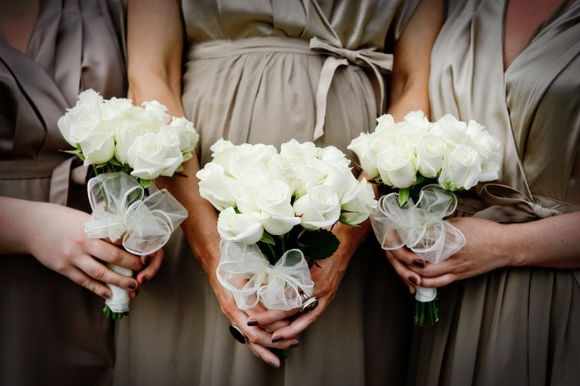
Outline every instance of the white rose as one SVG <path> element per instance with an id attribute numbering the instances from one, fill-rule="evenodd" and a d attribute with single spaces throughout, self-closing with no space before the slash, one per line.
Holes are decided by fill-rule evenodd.
<path id="1" fill-rule="evenodd" d="M 361 133 L 358 137 L 352 140 L 352 142 L 348 145 L 347 149 L 353 151 L 357 156 L 361 165 L 361 168 L 368 174 L 370 178 L 374 178 L 378 176 L 378 170 L 376 166 L 376 157 L 372 150 L 371 145 L 372 141 L 376 138 L 373 134 Z"/>
<path id="2" fill-rule="evenodd" d="M 280 153 L 281 157 L 285 158 L 291 161 L 297 163 L 303 163 L 308 162 L 312 159 L 317 158 L 319 149 L 311 142 L 300 143 L 294 139 L 282 144 L 280 148 Z"/>
<path id="3" fill-rule="evenodd" d="M 391 130 L 396 126 L 393 116 L 389 114 L 386 114 L 381 116 L 376 119 L 377 123 L 375 130 L 376 133 L 392 131 Z"/>
<path id="4" fill-rule="evenodd" d="M 113 135 L 108 128 L 99 129 L 105 124 L 100 124 L 95 127 L 95 130 L 88 134 L 79 142 L 84 158 L 84 166 L 102 164 L 107 162 L 113 158 L 115 150 L 115 143 Z"/>
<path id="5" fill-rule="evenodd" d="M 407 188 L 411 186 L 415 183 L 417 170 L 415 164 L 415 158 L 413 148 L 410 146 L 391 146 L 386 148 L 378 157 L 378 161 L 377 166 L 382 180 L 387 185 L 398 188 Z"/>
<path id="6" fill-rule="evenodd" d="M 296 187 L 295 194 L 299 197 L 305 194 L 313 187 L 318 186 L 324 183 L 328 176 L 330 168 L 330 165 L 318 159 L 313 159 L 306 163 L 295 165 L 295 176 L 296 182 L 292 185 Z"/>
<path id="7" fill-rule="evenodd" d="M 116 98 L 114 97 L 109 100 L 105 100 L 102 106 L 102 118 L 106 120 L 113 120 L 124 119 L 131 111 L 134 107 L 130 99 L 122 98 Z"/>
<path id="8" fill-rule="evenodd" d="M 225 175 L 223 167 L 219 164 L 209 163 L 204 166 L 204 168 L 198 171 L 196 175 L 199 180 L 199 185 L 200 195 L 209 201 L 216 208 L 221 211 L 228 207 L 235 206 L 236 202 L 232 193 L 232 188 L 234 181 L 232 178 Z"/>
<path id="9" fill-rule="evenodd" d="M 249 245 L 257 243 L 261 239 L 264 230 L 261 224 L 260 219 L 252 214 L 237 214 L 233 208 L 230 207 L 220 212 L 217 224 L 218 232 L 223 240 L 227 240 L 241 243 Z"/>
<path id="10" fill-rule="evenodd" d="M 319 149 L 318 158 L 323 161 L 332 164 L 339 165 L 348 167 L 350 165 L 350 161 L 342 151 L 337 148 L 333 146 L 329 146 Z"/>
<path id="11" fill-rule="evenodd" d="M 468 190 L 479 182 L 482 170 L 481 163 L 481 159 L 477 152 L 468 146 L 464 145 L 459 145 L 446 155 L 439 180 L 439 184 L 448 190 L 457 190 L 464 189 Z"/>
<path id="12" fill-rule="evenodd" d="M 193 126 L 192 122 L 183 117 L 177 117 L 172 120 L 170 124 L 162 127 L 161 132 L 167 137 L 173 137 L 178 144 L 178 146 L 184 155 L 185 160 L 191 159 L 191 154 L 198 142 L 199 136 Z"/>
<path id="13" fill-rule="evenodd" d="M 257 193 L 268 181 L 267 175 L 261 170 L 255 170 L 249 170 L 233 183 L 231 190 L 233 196 L 238 210 L 242 213 L 246 213 L 259 212 L 259 209 L 257 205 Z"/>
<path id="14" fill-rule="evenodd" d="M 214 155 L 226 149 L 227 149 L 231 148 L 235 146 L 231 141 L 225 140 L 221 138 L 213 144 L 210 148 L 211 153 Z"/>
<path id="15" fill-rule="evenodd" d="M 325 186 L 317 186 L 308 191 L 308 193 L 298 199 L 294 203 L 294 210 L 298 216 L 301 216 L 301 223 L 304 228 L 312 230 L 323 228 L 329 228 L 339 220 L 341 211 L 339 199 L 335 192 L 331 189 Z"/>
<path id="16" fill-rule="evenodd" d="M 455 117 L 449 114 L 446 114 L 437 121 L 433 123 L 430 129 L 429 133 L 437 136 L 441 138 L 445 141 L 451 144 L 455 145 L 464 144 L 468 138 L 466 135 L 466 128 L 467 126 L 465 122 L 457 120 Z"/>
<path id="17" fill-rule="evenodd" d="M 120 162 L 124 164 L 128 164 L 128 151 L 138 138 L 146 133 L 145 128 L 141 120 L 136 119 L 132 116 L 127 116 L 123 119 L 118 120 L 115 129 L 115 137 L 116 141 L 115 152 L 115 158 Z"/>
<path id="18" fill-rule="evenodd" d="M 327 175 L 322 185 L 327 186 L 333 190 L 337 195 L 341 204 L 350 198 L 348 196 L 354 194 L 352 193 L 356 188 L 358 182 L 352 173 L 350 168 L 342 165 L 327 165 Z"/>
<path id="19" fill-rule="evenodd" d="M 418 111 L 413 111 L 406 114 L 403 120 L 408 124 L 415 127 L 422 131 L 426 131 L 430 128 L 431 124 L 425 115 L 423 111 L 417 110 Z"/>
<path id="20" fill-rule="evenodd" d="M 300 218 L 295 217 L 294 210 L 291 204 L 291 192 L 289 186 L 285 183 L 281 181 L 275 181 L 265 185 L 258 191 L 256 202 L 262 213 L 267 216 L 263 222 L 264 229 L 273 235 L 282 235 L 288 233 L 293 227 L 301 222 Z"/>
<path id="21" fill-rule="evenodd" d="M 340 216 L 340 221 L 346 224 L 353 226 L 364 222 L 369 216 L 373 209 L 377 207 L 377 202 L 374 196 L 374 192 L 371 185 L 365 180 L 360 180 L 356 185 L 352 192 L 344 198 L 348 200 L 342 204 L 342 212 Z"/>
<path id="22" fill-rule="evenodd" d="M 138 178 L 151 180 L 156 178 L 161 175 L 164 176 L 172 176 L 181 165 L 184 159 L 179 147 L 174 144 L 167 143 L 165 136 L 160 133 L 156 134 L 148 133 L 137 138 L 127 153 L 128 163 L 133 170 L 130 174 Z"/>
<path id="23" fill-rule="evenodd" d="M 79 95 L 79 98 L 75 106 L 67 111 L 67 113 L 58 120 L 57 124 L 61 133 L 66 141 L 73 146 L 76 146 L 90 135 L 96 135 L 97 126 L 101 123 L 101 116 L 102 98 L 99 94 L 92 90 L 86 90 Z M 105 135 L 109 135 L 108 131 Z M 102 129 L 107 127 L 100 127 Z"/>
<path id="24" fill-rule="evenodd" d="M 168 123 L 171 117 L 166 113 L 168 108 L 156 100 L 152 100 L 148 101 L 142 103 L 143 111 L 148 120 L 160 127 Z"/>
<path id="25" fill-rule="evenodd" d="M 431 178 L 437 177 L 442 166 L 447 147 L 446 143 L 439 137 L 432 135 L 425 135 L 417 144 L 416 150 L 417 166 L 418 170 L 424 177 Z"/>
<path id="26" fill-rule="evenodd" d="M 267 168 L 269 160 L 276 154 L 276 150 L 273 146 L 260 144 L 253 145 L 249 144 L 244 144 L 236 146 L 222 149 L 219 153 L 215 153 L 213 162 L 217 163 L 223 166 L 225 173 L 233 177 L 238 178 L 246 172 L 250 170 L 259 168 L 263 169 Z"/>
<path id="27" fill-rule="evenodd" d="M 472 120 L 468 122 L 466 132 L 470 139 L 471 147 L 476 150 L 482 159 L 482 174 L 479 181 L 490 181 L 498 179 L 501 159 L 501 147 L 499 141 L 483 126 Z"/>

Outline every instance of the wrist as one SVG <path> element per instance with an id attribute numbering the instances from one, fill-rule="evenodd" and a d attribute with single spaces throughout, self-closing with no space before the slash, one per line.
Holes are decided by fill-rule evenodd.
<path id="1" fill-rule="evenodd" d="M 526 261 L 525 248 L 522 248 L 522 244 L 518 240 L 522 232 L 520 230 L 521 224 L 498 224 L 499 228 L 497 235 L 496 251 L 500 260 L 506 262 L 502 266 L 511 267 L 520 267 L 526 265 Z"/>

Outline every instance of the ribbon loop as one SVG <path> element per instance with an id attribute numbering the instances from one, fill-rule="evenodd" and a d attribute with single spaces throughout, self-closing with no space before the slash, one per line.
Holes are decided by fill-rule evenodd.
<path id="1" fill-rule="evenodd" d="M 429 262 L 436 263 L 444 260 L 462 248 L 465 243 L 465 238 L 460 231 L 444 219 L 452 214 L 457 206 L 457 199 L 454 194 L 443 189 L 436 185 L 428 185 L 422 188 L 416 204 L 411 198 L 403 209 L 398 205 L 398 193 L 391 193 L 380 198 L 378 208 L 374 210 L 370 217 L 373 229 L 383 249 L 392 250 L 405 246 Z"/>
<path id="2" fill-rule="evenodd" d="M 223 240 L 220 244 L 221 252 L 221 259 L 217 269 L 217 277 L 222 286 L 232 293 L 239 309 L 243 310 L 251 308 L 261 302 L 267 309 L 288 310 L 300 307 L 302 303 L 302 293 L 311 297 L 314 284 L 311 279 L 308 265 L 302 252 L 297 249 L 287 250 L 274 266 L 270 264 L 257 245 L 249 245 Z"/>
<path id="3" fill-rule="evenodd" d="M 88 237 L 93 238 L 107 238 L 113 241 L 123 238 L 123 247 L 128 251 L 137 255 L 148 255 L 162 248 L 167 242 L 172 232 L 187 216 L 187 211 L 172 195 L 165 190 L 159 190 L 147 197 L 143 188 L 136 179 L 123 172 L 101 174 L 89 180 L 87 187 L 90 205 L 93 211 L 90 219 L 85 225 L 85 230 Z"/>

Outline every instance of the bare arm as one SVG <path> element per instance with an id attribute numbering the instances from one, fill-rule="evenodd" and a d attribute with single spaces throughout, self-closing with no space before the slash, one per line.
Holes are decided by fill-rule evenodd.
<path id="1" fill-rule="evenodd" d="M 431 50 L 443 21 L 443 0 L 422 0 L 418 6 L 395 46 L 391 93 L 391 104 L 388 111 L 398 120 L 402 119 L 409 111 L 422 110 L 428 117 L 430 113 L 428 87 L 430 68 Z"/>
<path id="2" fill-rule="evenodd" d="M 465 235 L 467 243 L 460 251 L 443 262 L 436 264 L 428 264 L 423 268 L 413 266 L 412 260 L 417 258 L 413 253 L 403 250 L 402 256 L 408 259 L 410 269 L 421 275 L 420 285 L 428 287 L 438 287 L 446 285 L 454 281 L 471 277 L 500 268 L 513 266 L 518 267 L 531 266 L 564 269 L 575 269 L 580 268 L 580 238 L 577 233 L 580 228 L 580 212 L 567 214 L 521 224 L 499 224 L 491 221 L 473 218 L 456 218 L 451 220 Z"/>
<path id="3" fill-rule="evenodd" d="M 171 115 L 184 116 L 184 111 L 181 101 L 183 27 L 180 7 L 176 0 L 130 0 L 129 5 L 128 22 L 129 82 L 130 96 L 136 104 L 147 100 L 156 99 L 167 106 Z M 184 176 L 156 180 L 157 184 L 167 188 L 188 210 L 189 216 L 182 225 L 186 238 L 196 257 L 199 261 L 220 304 L 222 311 L 232 323 L 241 328 L 249 340 L 249 346 L 253 353 L 271 365 L 278 367 L 280 363 L 278 358 L 265 347 L 284 349 L 298 342 L 292 339 L 282 342 L 272 343 L 271 334 L 257 327 L 248 325 L 248 315 L 238 309 L 231 294 L 220 285 L 217 279 L 216 270 L 220 257 L 219 242 L 220 238 L 217 229 L 217 213 L 210 203 L 200 196 L 196 172 L 200 169 L 197 157 L 194 157 L 184 165 Z M 137 279 L 146 279 L 151 273 L 145 271 Z"/>

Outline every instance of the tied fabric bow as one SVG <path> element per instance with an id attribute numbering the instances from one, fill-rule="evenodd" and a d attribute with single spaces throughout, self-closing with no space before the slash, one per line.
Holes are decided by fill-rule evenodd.
<path id="1" fill-rule="evenodd" d="M 85 232 L 89 238 L 107 238 L 113 242 L 122 238 L 123 247 L 128 251 L 137 255 L 148 255 L 162 248 L 167 242 L 172 232 L 187 216 L 187 211 L 175 198 L 165 190 L 159 190 L 146 197 L 144 189 L 134 177 L 122 172 L 100 174 L 90 179 L 87 186 L 89 201 L 93 212 L 90 219 L 85 225 Z M 113 313 L 124 313 L 129 311 L 129 296 L 127 291 L 119 287 L 109 284 L 112 294 L 111 298 L 106 300 L 106 304 Z M 110 268 L 120 274 L 127 276 L 133 275 L 131 270 L 109 263 Z"/>
<path id="2" fill-rule="evenodd" d="M 221 249 L 221 259 L 217 269 L 217 277 L 222 286 L 232 293 L 239 309 L 243 310 L 252 308 L 260 301 L 267 309 L 290 310 L 302 306 L 303 299 L 302 294 L 308 297 L 312 295 L 314 284 L 310 277 L 309 267 L 303 254 L 299 249 L 287 250 L 274 266 L 270 264 L 257 245 L 248 245 L 231 241 L 222 240 L 220 245 Z"/>
<path id="3" fill-rule="evenodd" d="M 465 244 L 465 238 L 461 231 L 443 219 L 453 213 L 457 206 L 457 198 L 453 193 L 446 191 L 437 185 L 427 185 L 421 189 L 419 198 L 415 204 L 410 198 L 405 207 L 401 208 L 398 203 L 398 193 L 391 193 L 382 197 L 379 201 L 378 208 L 374 210 L 370 217 L 373 229 L 383 249 L 392 250 L 405 246 L 413 252 L 428 261 L 435 263 L 441 262 L 461 249 Z M 416 300 L 420 302 L 430 302 L 436 298 L 436 289 L 417 286 Z"/>
<path id="4" fill-rule="evenodd" d="M 309 46 L 311 50 L 324 53 L 329 55 L 324 61 L 316 94 L 316 121 L 313 140 L 316 140 L 324 135 L 323 129 L 325 121 L 327 97 L 334 75 L 338 67 L 343 65 L 354 64 L 372 69 L 376 79 L 380 97 L 379 105 L 377 110 L 381 113 L 385 98 L 385 90 L 383 78 L 381 72 L 391 72 L 393 64 L 393 56 L 385 53 L 376 51 L 375 48 L 352 50 L 337 46 L 314 37 L 310 41 Z"/>
<path id="5" fill-rule="evenodd" d="M 170 194 L 165 189 L 156 191 L 145 198 L 145 190 L 134 177 L 122 172 L 100 174 L 88 181 L 88 197 L 93 212 L 90 219 L 85 225 L 85 230 L 88 237 L 93 238 L 107 238 L 113 241 L 122 239 L 123 248 L 132 253 L 138 255 L 147 255 L 155 252 L 165 245 L 174 229 L 187 217 L 187 210 Z"/>

